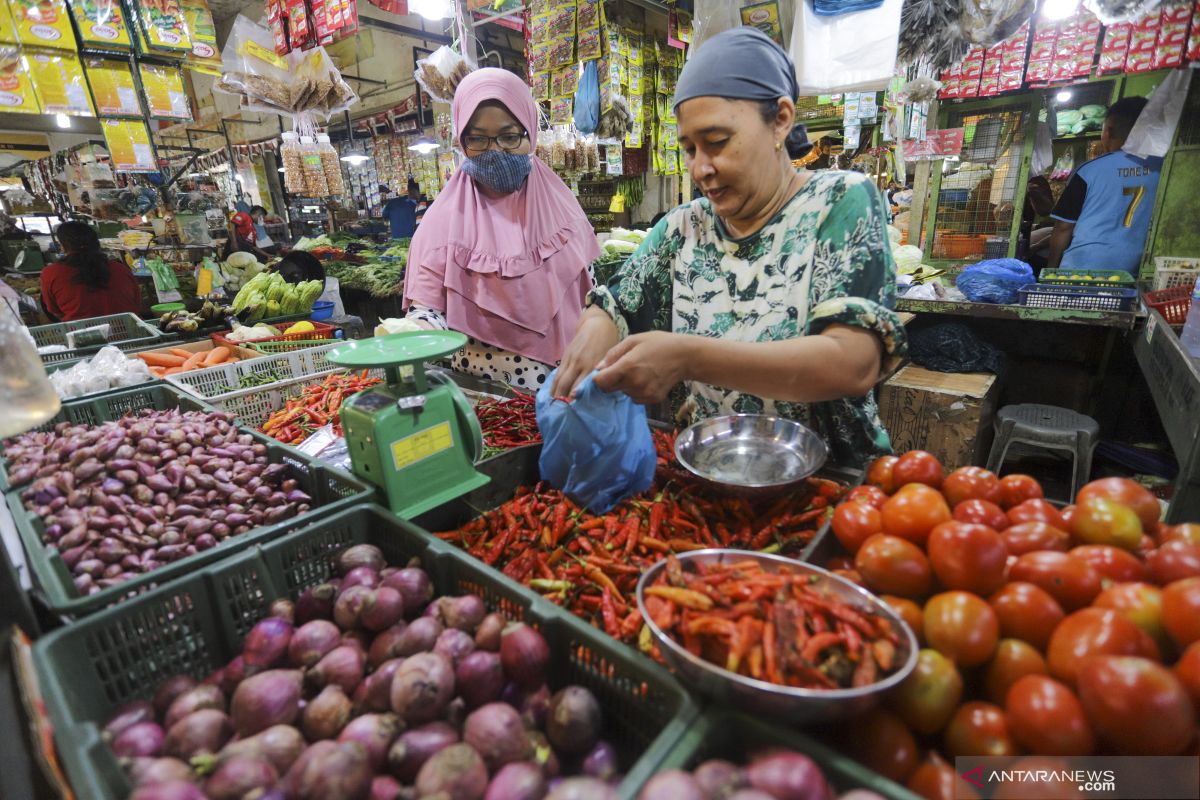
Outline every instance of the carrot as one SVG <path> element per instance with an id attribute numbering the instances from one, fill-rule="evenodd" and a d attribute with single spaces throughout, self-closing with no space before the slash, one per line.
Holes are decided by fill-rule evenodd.
<path id="1" fill-rule="evenodd" d="M 231 353 L 230 348 L 223 346 L 217 346 L 210 350 L 203 360 L 203 364 L 205 367 L 217 365 L 227 360 Z"/>
<path id="2" fill-rule="evenodd" d="M 134 354 L 149 366 L 170 367 L 181 366 L 185 360 L 179 356 L 165 353 L 147 352 Z"/>
<path id="3" fill-rule="evenodd" d="M 164 377 L 165 371 L 166 368 L 162 367 L 154 366 L 150 366 L 149 371 L 155 376 L 160 378 Z"/>
<path id="4" fill-rule="evenodd" d="M 169 352 L 173 354 L 181 357 L 186 359 L 193 355 L 193 352 L 182 348 L 171 348 Z"/>
<path id="5" fill-rule="evenodd" d="M 191 355 L 189 358 L 184 361 L 182 365 L 183 371 L 194 369 L 202 366 L 205 359 L 209 351 L 201 351 Z"/>
<path id="6" fill-rule="evenodd" d="M 164 377 L 169 375 L 176 374 L 187 370 L 182 367 L 177 366 L 175 367 L 166 368 L 163 374 Z"/>

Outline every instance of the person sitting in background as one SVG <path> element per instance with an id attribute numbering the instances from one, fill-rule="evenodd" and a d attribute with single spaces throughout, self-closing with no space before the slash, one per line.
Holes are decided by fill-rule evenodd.
<path id="1" fill-rule="evenodd" d="M 1124 152 L 1122 148 L 1147 101 L 1145 97 L 1126 97 L 1114 103 L 1106 114 L 1100 141 L 1103 155 L 1085 163 L 1075 170 L 1051 214 L 1055 228 L 1050 237 L 1048 267 L 1067 269 L 1116 269 L 1135 274 L 1140 264 L 1148 232 L 1162 165 L 1162 158 L 1141 158 Z"/>
<path id="2" fill-rule="evenodd" d="M 273 257 L 258 246 L 258 238 L 253 219 L 249 213 L 239 211 L 230 218 L 229 233 L 230 237 L 226 246 L 225 258 L 235 252 L 248 252 L 252 254 L 260 261 L 265 263 Z"/>
<path id="3" fill-rule="evenodd" d="M 271 239 L 266 230 L 265 222 L 267 215 L 266 209 L 260 205 L 251 206 L 250 212 L 256 237 L 256 246 L 270 254 L 274 254 L 278 252 L 279 248 L 277 244 Z"/>
<path id="4" fill-rule="evenodd" d="M 293 249 L 271 268 L 280 274 L 287 283 L 295 284 L 311 280 L 318 280 L 324 283 L 324 291 L 316 302 L 328 301 L 333 303 L 333 317 L 345 317 L 345 310 L 340 294 L 340 284 L 337 278 L 327 275 L 319 259 L 307 252 Z"/>
<path id="5" fill-rule="evenodd" d="M 420 197 L 419 186 L 413 179 L 408 180 L 407 195 L 403 197 L 397 196 L 389 200 L 382 209 L 381 216 L 389 222 L 392 239 L 404 239 L 413 237 L 416 227 L 418 202 Z"/>
<path id="6" fill-rule="evenodd" d="M 64 222 L 56 229 L 56 236 L 65 253 L 62 259 L 45 267 L 40 276 L 42 304 L 47 314 L 57 321 L 70 321 L 121 313 L 138 313 L 142 304 L 140 288 L 126 264 L 108 258 L 101 248 L 99 238 L 94 229 L 82 222 Z"/>

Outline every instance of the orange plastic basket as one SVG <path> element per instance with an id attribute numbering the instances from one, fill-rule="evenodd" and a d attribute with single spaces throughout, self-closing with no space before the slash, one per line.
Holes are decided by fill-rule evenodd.
<path id="1" fill-rule="evenodd" d="M 1142 296 L 1147 307 L 1157 310 L 1172 327 L 1184 326 L 1191 303 L 1192 286 L 1177 286 L 1170 288 L 1147 292 Z"/>
<path id="2" fill-rule="evenodd" d="M 211 338 L 215 343 L 232 347 L 247 346 L 251 344 L 257 344 L 283 342 L 294 342 L 315 339 L 333 339 L 336 327 L 320 322 L 312 322 L 313 330 L 299 333 L 285 334 L 279 336 L 253 340 L 252 342 L 241 342 L 231 341 L 226 338 L 232 331 L 225 331 L 211 334 Z"/>

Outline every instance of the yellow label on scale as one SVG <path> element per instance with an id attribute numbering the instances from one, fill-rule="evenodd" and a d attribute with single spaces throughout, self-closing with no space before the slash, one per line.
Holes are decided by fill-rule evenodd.
<path id="1" fill-rule="evenodd" d="M 418 432 L 392 443 L 391 448 L 395 469 L 400 470 L 454 446 L 454 440 L 449 422 L 444 422 L 425 430 Z"/>

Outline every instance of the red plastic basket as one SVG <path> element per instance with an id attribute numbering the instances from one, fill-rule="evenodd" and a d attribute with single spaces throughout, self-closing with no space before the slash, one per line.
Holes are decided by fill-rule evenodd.
<path id="1" fill-rule="evenodd" d="M 300 341 L 315 339 L 330 339 L 334 338 L 335 327 L 321 322 L 312 322 L 313 330 L 309 331 L 253 340 L 252 342 L 242 342 L 230 341 L 225 337 L 233 331 L 225 331 L 211 334 L 212 340 L 218 344 L 234 347 L 266 343 Z"/>
<path id="2" fill-rule="evenodd" d="M 1171 326 L 1176 327 L 1181 326 L 1185 323 L 1191 303 L 1192 287 L 1188 286 L 1178 286 L 1144 293 L 1143 299 L 1147 307 L 1157 310 Z"/>

